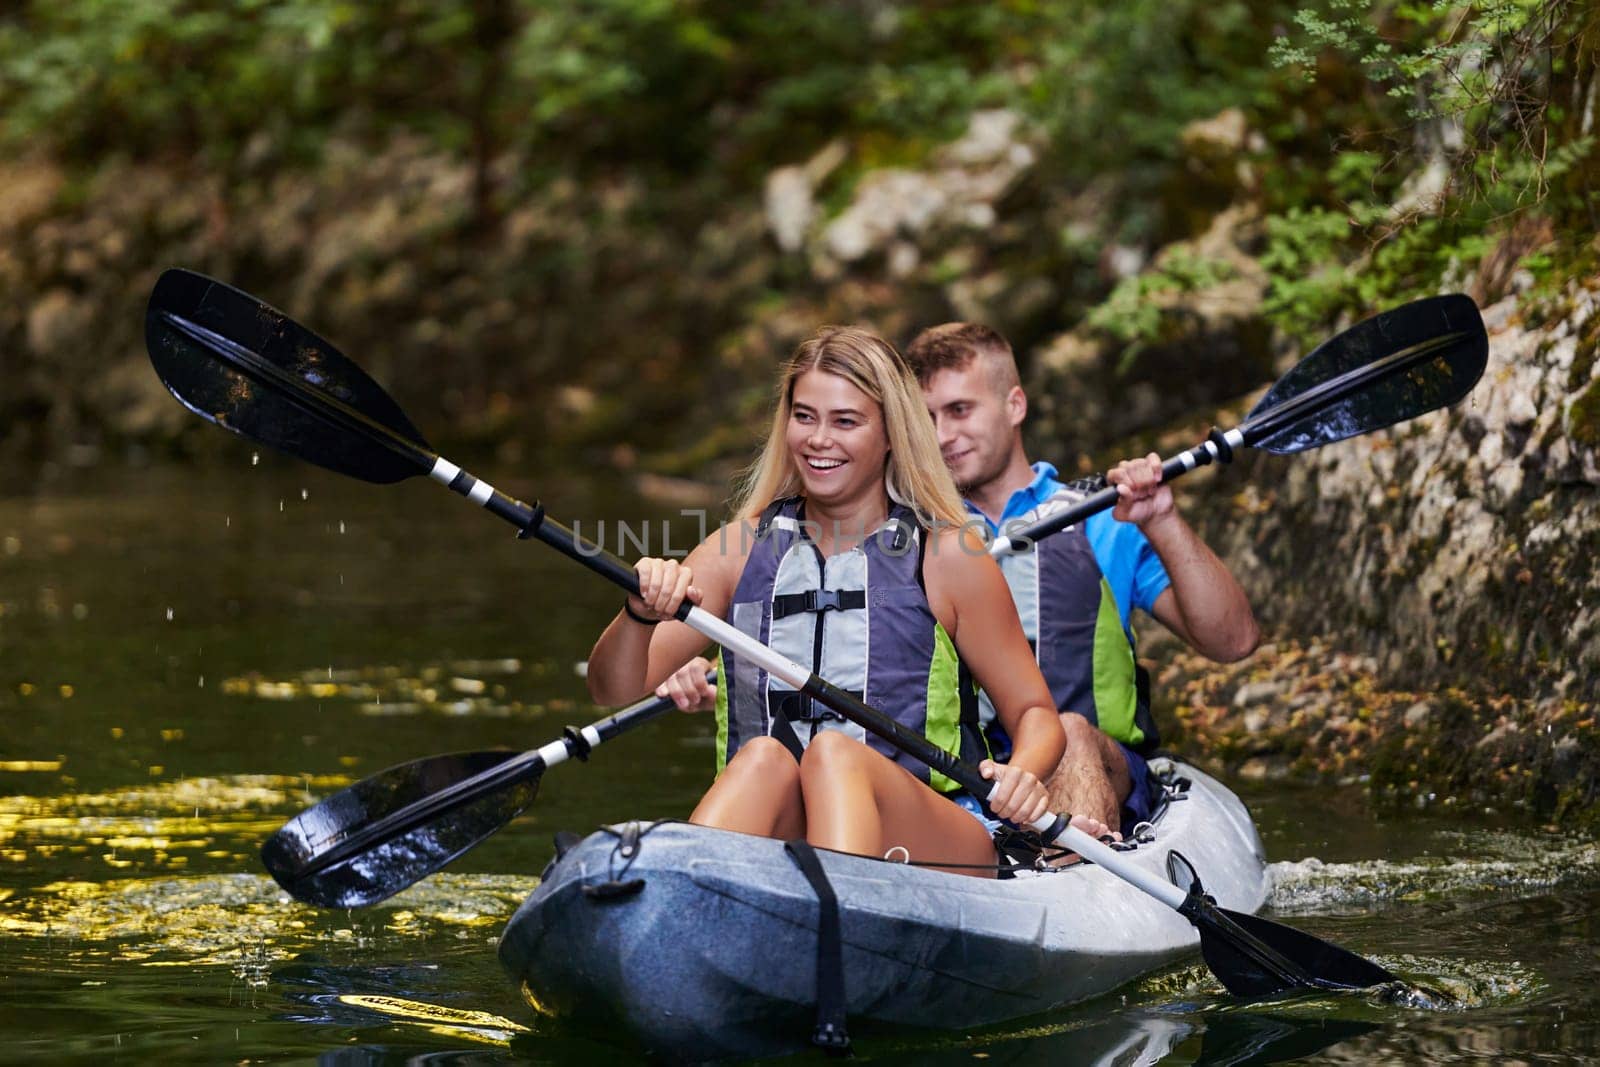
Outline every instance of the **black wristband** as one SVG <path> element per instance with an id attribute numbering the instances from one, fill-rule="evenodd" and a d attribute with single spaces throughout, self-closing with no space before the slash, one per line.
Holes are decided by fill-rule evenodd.
<path id="1" fill-rule="evenodd" d="M 624 603 L 624 611 L 629 618 L 638 623 L 647 627 L 652 627 L 658 624 L 660 620 L 647 618 L 642 616 L 634 611 L 629 601 L 626 597 Z"/>

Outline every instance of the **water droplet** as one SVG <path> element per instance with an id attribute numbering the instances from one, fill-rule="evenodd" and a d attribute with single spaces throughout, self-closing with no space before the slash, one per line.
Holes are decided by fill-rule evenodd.
<path id="1" fill-rule="evenodd" d="M 283 512 L 285 508 L 285 504 L 284 500 L 280 499 L 280 504 L 279 508 L 280 512 Z"/>
<path id="2" fill-rule="evenodd" d="M 231 516 L 227 516 L 225 519 L 225 527 L 231 527 Z"/>
<path id="3" fill-rule="evenodd" d="M 308 500 L 308 491 L 305 487 L 300 490 L 300 496 L 302 501 Z"/>
<path id="4" fill-rule="evenodd" d="M 168 607 L 165 612 L 166 621 L 172 621 L 174 617 L 174 608 Z"/>
<path id="5" fill-rule="evenodd" d="M 343 520 L 339 521 L 339 532 L 341 535 L 345 533 L 345 524 Z"/>
<path id="6" fill-rule="evenodd" d="M 204 688 L 205 684 L 205 679 L 203 674 L 198 676 L 198 688 Z"/>

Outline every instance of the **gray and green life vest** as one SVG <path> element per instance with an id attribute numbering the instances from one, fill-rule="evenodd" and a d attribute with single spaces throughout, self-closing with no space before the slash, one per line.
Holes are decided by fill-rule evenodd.
<path id="1" fill-rule="evenodd" d="M 1148 705 L 1147 686 L 1122 623 L 1117 603 L 1080 524 L 1041 539 L 1024 551 L 1003 555 L 999 560 L 1024 629 L 1057 708 L 1082 714 L 1113 738 L 1143 752 L 1155 749 L 1159 739 Z M 1064 487 L 1025 515 L 1008 521 L 1002 533 L 1014 532 L 1082 499 L 1080 494 Z M 1010 743 L 999 730 L 992 704 L 985 693 L 980 696 L 981 717 L 995 752 L 1009 753 Z"/>
<path id="2" fill-rule="evenodd" d="M 764 511 L 726 618 L 737 629 L 859 698 L 947 750 L 974 761 L 988 756 L 978 724 L 978 703 L 970 687 L 964 702 L 958 686 L 962 673 L 953 643 L 931 611 L 921 577 L 925 535 L 909 508 L 894 504 L 886 523 L 856 547 L 825 559 L 805 531 L 802 499 L 777 500 Z M 723 649 L 716 701 L 718 771 L 752 737 L 793 734 L 803 748 L 821 730 L 843 730 L 928 782 L 930 769 L 727 649 Z M 944 792 L 956 789 L 956 783 L 933 771 L 930 785 Z"/>

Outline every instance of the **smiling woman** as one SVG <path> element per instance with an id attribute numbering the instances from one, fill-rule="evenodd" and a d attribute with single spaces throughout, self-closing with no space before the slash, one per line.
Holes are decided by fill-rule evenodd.
<path id="1" fill-rule="evenodd" d="M 899 353 L 884 340 L 864 330 L 828 326 L 800 346 L 787 364 L 779 384 L 779 398 L 766 445 L 744 486 L 734 510 L 735 519 L 754 523 L 770 501 L 809 490 L 801 469 L 815 470 L 805 446 L 826 447 L 826 437 L 803 440 L 809 429 L 832 430 L 860 442 L 851 432 L 874 424 L 877 453 L 870 464 L 879 470 L 887 500 L 914 508 L 923 523 L 961 525 L 967 518 L 954 486 L 944 471 L 937 444 L 929 429 L 915 380 Z M 883 520 L 887 503 L 881 497 L 865 502 L 876 506 L 878 522 Z M 818 423 L 830 415 L 837 421 L 831 426 Z M 857 524 L 857 533 L 872 528 Z"/>
<path id="2" fill-rule="evenodd" d="M 826 327 L 800 346 L 784 368 L 769 439 L 735 507 L 732 522 L 708 537 L 685 561 L 645 558 L 637 563 L 640 587 L 596 644 L 589 665 L 590 692 L 601 702 L 623 702 L 654 688 L 688 710 L 717 707 L 719 776 L 691 816 L 693 822 L 867 855 L 907 854 L 920 861 L 992 871 L 995 859 L 985 807 L 947 778 L 833 713 L 728 649 L 723 649 L 720 690 L 706 681 L 701 634 L 673 618 L 685 598 L 851 691 L 948 751 L 982 762 L 982 774 L 997 784 L 987 799 L 991 814 L 1025 824 L 1046 813 L 1041 778 L 1059 758 L 1065 740 L 998 569 L 971 531 L 938 447 L 916 380 L 900 355 L 885 340 L 858 328 Z M 959 657 L 1022 735 L 1009 764 L 993 763 L 962 692 Z"/>

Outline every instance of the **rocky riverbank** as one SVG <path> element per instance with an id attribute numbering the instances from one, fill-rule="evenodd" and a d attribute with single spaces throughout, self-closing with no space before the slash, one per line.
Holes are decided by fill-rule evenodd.
<path id="1" fill-rule="evenodd" d="M 1600 708 L 1592 695 L 1533 699 L 1466 685 L 1424 689 L 1396 688 L 1374 657 L 1343 651 L 1320 640 L 1268 642 L 1244 662 L 1220 667 L 1166 641 L 1153 676 L 1167 746 L 1233 777 L 1248 780 L 1323 782 L 1364 785 L 1375 803 L 1415 808 L 1519 810 L 1535 821 L 1600 831 L 1600 731 L 1595 724 Z"/>
<path id="2" fill-rule="evenodd" d="M 1508 297 L 1484 309 L 1491 353 L 1483 378 L 1467 401 L 1393 428 L 1293 457 L 1251 455 L 1220 471 L 1199 473 L 1179 485 L 1183 507 L 1245 583 L 1271 641 L 1244 663 L 1218 667 L 1158 639 L 1143 651 L 1153 656 L 1163 723 L 1185 750 L 1243 777 L 1290 777 L 1367 782 L 1374 798 L 1403 805 L 1464 804 L 1522 808 L 1537 819 L 1599 826 L 1600 732 L 1600 438 L 1597 429 L 1600 279 L 1587 279 L 1556 297 Z M 1198 422 L 1159 437 L 1163 455 L 1198 439 L 1206 424 Z M 1217 424 L 1234 425 L 1249 402 L 1217 412 Z"/>

